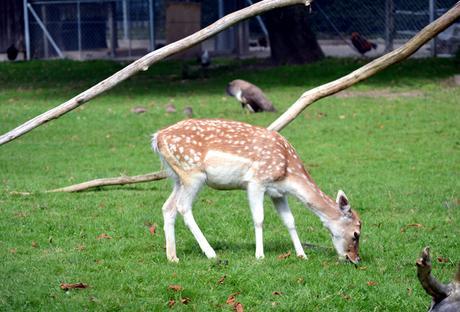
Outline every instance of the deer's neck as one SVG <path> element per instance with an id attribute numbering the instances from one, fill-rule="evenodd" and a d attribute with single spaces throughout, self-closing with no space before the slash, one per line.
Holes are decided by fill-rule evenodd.
<path id="1" fill-rule="evenodd" d="M 339 210 L 337 208 L 337 204 L 326 194 L 322 191 L 310 177 L 306 179 L 295 179 L 293 183 L 292 193 L 296 197 L 303 203 L 313 212 L 318 216 L 326 227 L 328 227 L 329 222 L 335 220 L 339 219 L 341 215 Z"/>

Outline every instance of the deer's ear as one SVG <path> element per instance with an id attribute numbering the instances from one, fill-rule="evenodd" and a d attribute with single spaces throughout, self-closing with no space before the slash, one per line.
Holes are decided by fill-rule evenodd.
<path id="1" fill-rule="evenodd" d="M 351 209 L 349 203 L 349 201 L 345 194 L 342 190 L 339 190 L 337 195 L 336 202 L 339 206 L 340 210 L 345 214 L 349 213 Z"/>

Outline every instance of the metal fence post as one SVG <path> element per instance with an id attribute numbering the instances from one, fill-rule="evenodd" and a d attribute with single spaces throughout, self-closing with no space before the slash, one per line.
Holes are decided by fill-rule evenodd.
<path id="1" fill-rule="evenodd" d="M 435 16 L 435 0 L 429 0 L 429 23 L 433 22 L 436 17 Z M 436 37 L 434 37 L 430 42 L 431 55 L 432 57 L 436 57 Z"/>
<path id="2" fill-rule="evenodd" d="M 78 36 L 77 34 L 79 57 L 81 61 L 82 58 L 82 42 L 81 25 L 81 21 L 80 0 L 77 0 L 77 28 Z"/>
<path id="3" fill-rule="evenodd" d="M 24 32 L 26 51 L 26 59 L 29 60 L 30 60 L 31 57 L 30 52 L 30 33 L 29 24 L 27 0 L 23 0 L 23 4 L 24 24 Z"/>
<path id="4" fill-rule="evenodd" d="M 385 52 L 389 52 L 393 50 L 394 33 L 395 29 L 394 18 L 394 0 L 386 0 L 385 5 Z"/>
<path id="5" fill-rule="evenodd" d="M 149 0 L 149 50 L 151 51 L 155 50 L 155 27 L 154 22 L 155 24 L 155 17 L 154 0 Z"/>

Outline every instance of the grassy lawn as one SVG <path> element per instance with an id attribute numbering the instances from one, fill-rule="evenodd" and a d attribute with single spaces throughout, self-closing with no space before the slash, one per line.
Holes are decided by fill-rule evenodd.
<path id="1" fill-rule="evenodd" d="M 278 260 L 278 255 L 294 251 L 288 233 L 268 200 L 265 211 L 265 260 L 256 261 L 253 228 L 245 191 L 219 192 L 205 188 L 194 205 L 195 218 L 219 257 L 219 261 L 206 259 L 181 219 L 177 220 L 176 231 L 179 264 L 168 263 L 165 256 L 161 207 L 172 189 L 168 180 L 129 186 L 110 187 L 80 193 L 44 194 L 39 192 L 96 178 L 147 173 L 161 168 L 158 159 L 150 150 L 150 135 L 160 128 L 183 119 L 182 108 L 192 105 L 195 117 L 230 118 L 267 127 L 280 113 L 243 114 L 238 103 L 223 94 L 227 82 L 238 77 L 259 84 L 281 113 L 304 91 L 341 76 L 364 63 L 351 60 L 327 60 L 313 65 L 266 68 L 252 61 L 232 63 L 222 61 L 219 68 L 211 70 L 209 78 L 182 80 L 179 62 L 166 62 L 156 65 L 82 107 L 0 148 L 0 310 L 71 311 L 90 310 L 159 311 L 168 309 L 168 302 L 175 300 L 174 310 L 233 310 L 226 300 L 233 292 L 246 311 L 425 311 L 430 301 L 416 278 L 415 260 L 424 245 L 431 245 L 435 276 L 444 281 L 450 280 L 460 259 L 459 154 L 460 143 L 459 110 L 460 90 L 447 79 L 459 71 L 453 60 L 432 60 L 412 60 L 399 64 L 338 96 L 330 97 L 314 104 L 282 132 L 295 147 L 319 186 L 334 199 L 338 189 L 344 189 L 363 221 L 361 244 L 362 264 L 358 267 L 338 261 L 328 233 L 314 215 L 294 200 L 290 200 L 301 240 L 314 246 L 306 249 L 309 258 L 306 262 L 292 257 Z M 119 64 L 108 62 L 35 62 L 0 64 L 0 133 L 5 132 L 69 98 L 121 68 Z M 90 288 L 62 291 L 59 286 L 63 283 L 87 283 Z M 163 108 L 170 102 L 177 106 L 177 114 L 167 114 Z M 149 109 L 145 114 L 134 114 L 130 110 L 138 105 Z M 13 195 L 12 191 L 37 191 L 31 196 Z M 168 285 L 181 285 L 181 291 L 168 290 Z M 151 224 L 157 225 L 154 236 L 149 229 Z M 105 233 L 112 238 L 98 238 Z"/>

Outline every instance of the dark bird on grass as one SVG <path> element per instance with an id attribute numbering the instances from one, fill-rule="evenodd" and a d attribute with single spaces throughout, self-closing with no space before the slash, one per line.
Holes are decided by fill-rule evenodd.
<path id="1" fill-rule="evenodd" d="M 200 57 L 200 65 L 204 68 L 206 68 L 210 66 L 211 62 L 211 58 L 209 53 L 208 50 L 204 50 Z"/>
<path id="2" fill-rule="evenodd" d="M 377 44 L 370 42 L 367 40 L 357 32 L 353 32 L 351 35 L 351 41 L 353 45 L 358 51 L 360 53 L 363 55 L 372 49 L 376 49 L 377 48 Z"/>
<path id="3" fill-rule="evenodd" d="M 276 110 L 271 102 L 267 98 L 264 94 L 261 89 L 254 85 L 246 81 L 238 79 L 233 81 L 229 83 L 226 89 L 227 94 L 234 97 L 241 103 L 242 107 L 250 112 L 276 112 Z"/>
<path id="4" fill-rule="evenodd" d="M 188 118 L 192 118 L 193 116 L 193 111 L 192 107 L 188 106 L 186 107 L 185 107 L 183 111 L 184 115 Z"/>
<path id="5" fill-rule="evenodd" d="M 418 278 L 422 286 L 425 290 L 432 298 L 431 306 L 429 311 L 434 312 L 456 312 L 460 311 L 460 263 L 458 263 L 458 269 L 453 281 L 447 285 L 440 282 L 431 274 L 432 266 L 431 267 L 430 251 L 429 247 L 425 247 L 422 252 L 420 258 L 416 261 Z"/>
<path id="6" fill-rule="evenodd" d="M 10 61 L 15 61 L 18 55 L 19 51 L 15 46 L 15 44 L 13 44 L 5 51 L 7 52 L 7 56 Z"/>

